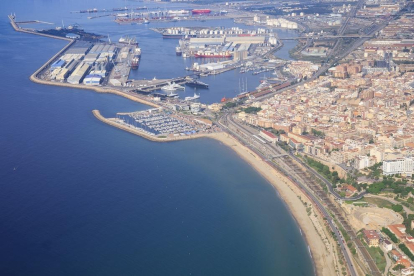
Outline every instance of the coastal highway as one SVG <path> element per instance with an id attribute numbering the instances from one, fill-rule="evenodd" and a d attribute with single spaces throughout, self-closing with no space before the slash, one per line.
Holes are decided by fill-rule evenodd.
<path id="1" fill-rule="evenodd" d="M 283 159 L 278 160 L 278 167 L 274 162 L 270 161 L 271 155 L 276 156 L 284 156 L 282 152 L 277 149 L 275 145 L 269 144 L 265 144 L 261 145 L 251 138 L 253 134 L 249 130 L 232 119 L 232 113 L 228 112 L 217 121 L 223 129 L 238 140 L 244 145 L 254 152 L 276 170 L 284 172 L 293 182 L 297 184 L 302 191 L 306 194 L 317 207 L 322 214 L 326 219 L 336 238 L 339 243 L 341 251 L 345 259 L 349 271 L 352 276 L 357 276 L 353 263 L 346 248 L 346 246 L 341 234 L 331 216 L 326 208 L 310 190 L 307 186 L 303 184 L 303 181 L 298 180 L 299 176 L 292 171 L 289 172 L 290 164 L 286 164 Z"/>
<path id="2" fill-rule="evenodd" d="M 371 257 L 367 250 L 340 211 L 330 200 L 319 184 L 312 180 L 311 174 L 305 172 L 293 161 L 291 156 L 286 153 L 276 145 L 269 143 L 264 144 L 253 138 L 253 135 L 257 135 L 258 131 L 250 128 L 241 124 L 232 118 L 232 111 L 226 113 L 218 120 L 218 124 L 227 132 L 238 140 L 244 145 L 260 156 L 264 161 L 277 170 L 282 172 L 296 184 L 308 197 L 315 205 L 326 219 L 339 243 L 341 250 L 346 262 L 351 275 L 357 275 L 351 258 L 347 250 L 345 242 L 341 234 L 336 225 L 339 222 L 343 229 L 347 232 L 361 256 L 369 268 L 371 275 L 378 276 L 381 274 L 377 267 L 375 262 Z M 335 214 L 336 222 L 330 214 Z"/>
<path id="3" fill-rule="evenodd" d="M 347 198 L 343 197 L 342 197 L 335 191 L 331 182 L 326 179 L 326 178 L 319 174 L 316 170 L 312 168 L 297 157 L 294 154 L 290 153 L 291 157 L 304 166 L 309 170 L 312 171 L 315 176 L 316 176 L 327 185 L 329 191 L 336 199 L 340 200 L 355 201 L 360 199 L 364 197 L 364 196 L 367 192 L 365 191 L 356 196 Z"/>

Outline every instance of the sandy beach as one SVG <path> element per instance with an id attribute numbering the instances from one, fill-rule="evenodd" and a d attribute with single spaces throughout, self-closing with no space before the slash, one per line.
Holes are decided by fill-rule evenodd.
<path id="1" fill-rule="evenodd" d="M 262 159 L 249 149 L 241 144 L 231 136 L 226 133 L 201 134 L 197 135 L 178 137 L 175 139 L 167 139 L 154 137 L 117 123 L 110 119 L 103 117 L 98 110 L 93 110 L 93 113 L 96 118 L 105 123 L 131 133 L 156 142 L 165 142 L 201 138 L 209 138 L 214 139 L 233 149 L 237 154 L 257 170 L 262 176 L 266 178 L 269 182 L 277 191 L 294 217 L 302 231 L 311 252 L 317 275 L 326 276 L 336 275 L 335 266 L 335 258 L 332 246 L 333 240 L 324 229 L 320 214 L 313 219 L 308 214 L 304 202 L 310 206 L 311 202 L 301 190 L 296 187 L 293 183 L 266 163 Z"/>
<path id="2" fill-rule="evenodd" d="M 302 230 L 303 233 L 310 248 L 317 275 L 325 275 L 327 276 L 336 275 L 333 252 L 327 249 L 325 244 L 310 218 L 302 201 L 310 203 L 306 196 L 289 180 L 270 166 L 248 148 L 240 144 L 236 139 L 225 133 L 217 133 L 206 136 L 206 137 L 218 140 L 227 146 L 231 148 L 241 157 L 257 170 L 262 176 L 266 178 L 269 182 L 277 191 L 286 204 Z M 298 198 L 300 195 L 301 199 Z"/>

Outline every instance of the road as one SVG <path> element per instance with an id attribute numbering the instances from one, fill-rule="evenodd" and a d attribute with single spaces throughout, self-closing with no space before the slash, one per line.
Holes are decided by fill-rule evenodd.
<path id="1" fill-rule="evenodd" d="M 244 145 L 254 152 L 275 169 L 283 173 L 299 187 L 314 204 L 327 221 L 339 243 L 341 251 L 345 259 L 349 271 L 352 276 L 357 275 L 351 258 L 347 250 L 345 242 L 336 224 L 339 224 L 346 231 L 368 268 L 371 275 L 378 276 L 383 274 L 378 269 L 375 262 L 371 257 L 367 250 L 339 209 L 331 200 L 319 184 L 312 178 L 316 177 L 323 181 L 327 186 L 330 193 L 337 199 L 342 199 L 333 189 L 332 184 L 311 168 L 302 163 L 306 169 L 302 169 L 296 162 L 300 161 L 294 156 L 285 152 L 279 147 L 273 144 L 262 143 L 251 135 L 257 135 L 259 132 L 232 119 L 232 112 L 231 110 L 220 117 L 217 123 L 224 130 L 238 140 Z M 372 27 L 366 37 L 360 37 L 349 47 L 344 51 L 337 53 L 336 45 L 330 56 L 330 60 L 321 66 L 317 72 L 310 78 L 304 81 L 294 84 L 282 89 L 256 98 L 256 102 L 272 97 L 276 94 L 314 80 L 324 73 L 340 60 L 359 47 L 375 33 L 383 28 L 400 13 L 398 13 L 394 16 L 373 28 Z M 365 0 L 359 0 L 357 4 L 349 14 L 343 25 L 339 30 L 338 36 L 342 36 L 345 31 L 350 19 L 354 17 L 358 9 Z M 366 193 L 364 193 L 354 198 L 359 199 Z"/>
<path id="2" fill-rule="evenodd" d="M 271 161 L 272 156 L 283 156 L 290 158 L 289 156 L 284 153 L 274 144 L 264 144 L 260 145 L 260 143 L 252 138 L 252 134 L 248 128 L 241 125 L 232 119 L 231 113 L 228 113 L 218 120 L 218 124 L 231 135 L 234 137 L 257 154 L 271 166 L 277 170 L 285 173 L 310 199 L 326 219 L 335 236 L 339 242 L 340 248 L 346 262 L 351 275 L 356 276 L 357 275 L 352 262 L 351 258 L 348 253 L 344 240 L 334 221 L 325 207 L 311 191 L 307 186 L 303 184 L 303 179 L 299 180 L 300 176 L 291 171 L 291 165 L 285 163 L 283 159 L 278 160 L 278 165 Z"/>
<path id="3" fill-rule="evenodd" d="M 266 143 L 265 144 L 254 138 L 253 135 L 257 135 L 258 131 L 240 123 L 232 118 L 232 113 L 231 111 L 224 114 L 217 122 L 224 130 L 254 152 L 275 169 L 283 173 L 305 193 L 324 217 L 334 233 L 339 243 L 341 251 L 344 257 L 349 271 L 352 276 L 357 275 L 351 257 L 347 251 L 345 242 L 336 224 L 338 222 L 347 233 L 367 265 L 368 265 L 371 275 L 378 276 L 381 274 L 368 252 L 338 208 L 333 204 L 320 185 L 312 179 L 312 173 L 308 171 L 303 171 L 303 169 L 297 165 L 292 156 L 283 151 L 280 147 L 274 144 Z M 336 220 L 331 216 L 332 212 L 335 216 Z"/>
<path id="4" fill-rule="evenodd" d="M 342 197 L 337 193 L 333 187 L 332 183 L 325 178 L 325 177 L 320 174 L 315 170 L 301 160 L 297 157 L 295 155 L 291 154 L 292 158 L 293 158 L 304 166 L 309 170 L 313 172 L 314 176 L 315 175 L 322 181 L 326 184 L 329 191 L 336 199 L 341 200 L 354 201 L 363 198 L 366 193 L 366 191 L 363 192 L 356 196 L 347 198 L 346 197 Z"/>

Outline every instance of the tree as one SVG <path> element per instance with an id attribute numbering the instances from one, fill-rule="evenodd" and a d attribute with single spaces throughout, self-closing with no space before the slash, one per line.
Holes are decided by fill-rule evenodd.
<path id="1" fill-rule="evenodd" d="M 393 270 L 396 271 L 400 271 L 400 270 L 405 268 L 405 266 L 401 264 L 396 264 L 398 265 L 394 266 Z"/>
<path id="2" fill-rule="evenodd" d="M 392 210 L 396 212 L 401 212 L 403 210 L 403 206 L 400 204 L 394 204 L 396 205 L 392 205 Z"/>

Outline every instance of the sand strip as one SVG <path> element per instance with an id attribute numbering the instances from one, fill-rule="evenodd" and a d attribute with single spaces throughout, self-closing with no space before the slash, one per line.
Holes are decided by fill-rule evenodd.
<path id="1" fill-rule="evenodd" d="M 202 134 L 189 136 L 181 136 L 174 138 L 167 139 L 155 137 L 144 133 L 135 129 L 122 125 L 113 121 L 113 119 L 104 118 L 97 109 L 93 111 L 94 116 L 101 121 L 110 125 L 121 129 L 153 141 L 160 142 L 164 142 L 202 138 L 209 138 L 217 140 L 221 142 L 225 145 L 231 148 L 241 157 L 256 169 L 262 176 L 266 178 L 269 182 L 278 192 L 300 227 L 310 249 L 312 257 L 316 270 L 317 275 L 328 276 L 336 275 L 333 252 L 327 249 L 325 243 L 322 239 L 320 233 L 318 233 L 312 220 L 309 216 L 303 202 L 307 202 L 308 206 L 312 204 L 303 192 L 287 178 L 273 168 L 248 148 L 244 146 L 237 140 L 231 136 L 225 133 Z M 318 215 L 318 220 L 321 220 L 322 215 Z M 325 232 L 323 236 L 327 236 L 330 234 Z M 319 221 L 322 226 L 323 222 Z"/>

